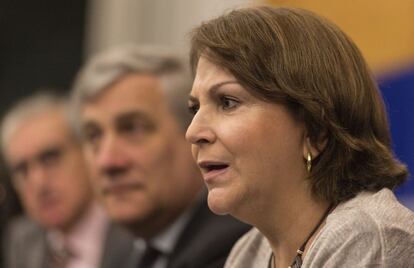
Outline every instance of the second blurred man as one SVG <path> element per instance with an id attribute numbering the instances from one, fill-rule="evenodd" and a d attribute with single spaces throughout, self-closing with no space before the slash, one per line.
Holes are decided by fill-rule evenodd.
<path id="1" fill-rule="evenodd" d="M 192 159 L 189 145 L 184 138 L 185 129 L 191 119 L 186 107 L 187 96 L 191 86 L 190 77 L 182 62 L 177 58 L 161 51 L 128 46 L 113 50 L 93 58 L 81 71 L 75 84 L 72 99 L 87 160 L 90 166 L 97 191 L 111 217 L 128 228 L 136 237 L 137 257 L 128 267 L 162 268 L 185 267 L 201 268 L 206 267 L 223 267 L 226 257 L 234 243 L 249 227 L 227 216 L 220 217 L 213 214 L 207 209 L 202 179 Z"/>

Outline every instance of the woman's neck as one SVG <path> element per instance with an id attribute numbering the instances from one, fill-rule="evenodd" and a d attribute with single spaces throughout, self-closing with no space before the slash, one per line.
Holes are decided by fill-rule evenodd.
<path id="1" fill-rule="evenodd" d="M 286 197 L 282 200 L 274 200 L 269 207 L 265 209 L 263 215 L 256 218 L 257 221 L 254 224 L 264 235 L 268 240 L 272 248 L 275 260 L 276 267 L 287 267 L 291 265 L 299 249 L 315 228 L 319 223 L 330 206 L 329 202 L 318 202 L 309 194 L 302 194 L 298 193 L 294 195 Z M 315 237 L 324 223 L 323 222 L 309 240 L 306 246 L 304 255 Z"/>

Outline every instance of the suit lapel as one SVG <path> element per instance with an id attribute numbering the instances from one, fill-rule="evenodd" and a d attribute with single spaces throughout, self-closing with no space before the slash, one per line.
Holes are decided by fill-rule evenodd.
<path id="1" fill-rule="evenodd" d="M 124 230 L 114 224 L 110 224 L 107 232 L 106 239 L 100 266 L 102 268 L 112 268 L 127 267 L 127 263 L 131 262 L 130 259 L 133 258 L 133 240 L 132 236 Z"/>
<path id="2" fill-rule="evenodd" d="M 30 237 L 32 238 L 26 240 L 27 245 L 23 246 L 28 249 L 30 249 L 23 252 L 21 253 L 27 256 L 25 258 L 26 260 L 26 267 L 37 268 L 45 268 L 46 266 L 46 261 L 48 249 L 48 246 L 46 238 L 46 233 L 43 231 L 41 231 L 37 233 L 33 233 L 33 237 Z"/>

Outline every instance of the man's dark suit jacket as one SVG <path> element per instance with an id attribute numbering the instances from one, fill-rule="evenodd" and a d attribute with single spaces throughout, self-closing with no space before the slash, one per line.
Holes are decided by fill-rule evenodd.
<path id="1" fill-rule="evenodd" d="M 207 206 L 206 199 L 199 203 L 179 238 L 173 251 L 168 258 L 167 268 L 222 268 L 230 251 L 235 243 L 242 235 L 248 231 L 251 227 L 238 221 L 230 216 L 219 216 L 212 213 Z M 138 263 L 130 264 L 124 267 L 133 268 L 149 268 L 147 267 L 137 267 Z"/>
<path id="2" fill-rule="evenodd" d="M 26 217 L 22 217 L 15 221 L 4 235 L 3 247 L 6 264 L 5 268 L 45 268 L 48 249 L 45 231 L 32 221 Z M 133 252 L 133 238 L 123 230 L 114 225 L 110 225 L 106 235 L 106 240 L 103 251 L 100 268 L 122 268 L 125 261 Z"/>
<path id="3" fill-rule="evenodd" d="M 168 268 L 222 268 L 235 242 L 245 233 L 250 229 L 250 226 L 244 224 L 229 216 L 219 216 L 212 213 L 207 206 L 206 201 L 201 203 L 192 217 L 183 233 L 178 240 L 177 245 L 169 261 Z"/>

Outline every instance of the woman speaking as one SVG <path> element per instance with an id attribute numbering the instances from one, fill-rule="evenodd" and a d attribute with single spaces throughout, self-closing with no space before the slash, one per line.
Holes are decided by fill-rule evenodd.
<path id="1" fill-rule="evenodd" d="M 376 84 L 360 52 L 351 40 L 333 24 L 311 12 L 299 9 L 257 7 L 236 10 L 218 18 L 204 23 L 192 32 L 190 57 L 195 79 L 189 99 L 189 110 L 195 115 L 185 137 L 192 143 L 192 151 L 209 191 L 208 205 L 216 214 L 229 214 L 255 227 L 235 245 L 225 267 L 243 268 L 295 267 L 414 267 L 414 214 L 397 201 L 392 191 L 407 178 L 407 169 L 393 155 L 384 105 Z"/>

